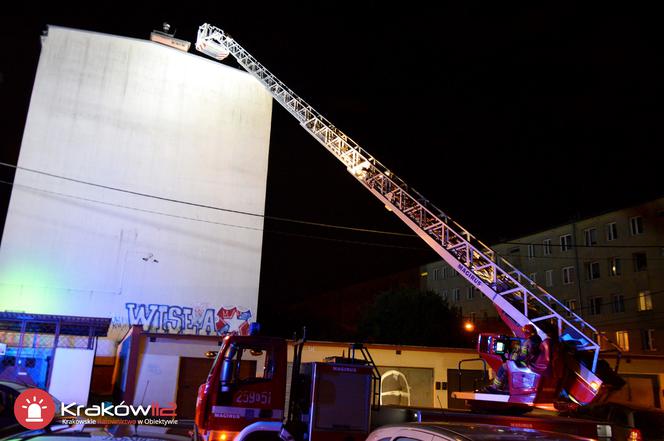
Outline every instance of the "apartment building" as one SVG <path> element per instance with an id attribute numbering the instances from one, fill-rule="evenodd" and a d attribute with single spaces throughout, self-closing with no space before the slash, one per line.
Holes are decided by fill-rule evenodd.
<path id="1" fill-rule="evenodd" d="M 664 197 L 643 204 L 598 215 L 493 245 L 493 249 L 508 260 L 539 285 L 554 295 L 570 309 L 580 315 L 629 354 L 664 355 L 664 239 Z M 421 288 L 437 292 L 452 304 L 461 308 L 464 316 L 476 320 L 497 316 L 490 300 L 441 260 L 421 267 Z"/>

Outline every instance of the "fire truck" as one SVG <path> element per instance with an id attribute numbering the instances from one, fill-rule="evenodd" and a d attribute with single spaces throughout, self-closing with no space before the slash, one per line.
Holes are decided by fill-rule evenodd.
<path id="1" fill-rule="evenodd" d="M 257 79 L 300 124 L 311 135 L 342 163 L 353 177 L 420 237 L 446 262 L 489 299 L 514 335 L 481 334 L 478 339 L 478 353 L 495 371 L 503 364 L 508 347 L 523 340 L 522 326 L 532 323 L 542 341 L 540 355 L 530 367 L 521 365 L 507 360 L 508 389 L 506 394 L 494 394 L 471 391 L 455 393 L 457 398 L 465 399 L 475 407 L 516 409 L 557 408 L 566 403 L 585 405 L 603 398 L 612 387 L 621 385 L 617 374 L 599 360 L 600 346 L 596 339 L 599 334 L 596 329 L 486 245 L 392 172 L 298 96 L 252 56 L 233 38 L 215 26 L 204 24 L 199 29 L 195 49 L 220 61 L 231 54 L 243 68 Z M 279 339 L 257 336 L 226 336 L 206 382 L 199 390 L 196 413 L 197 433 L 208 439 L 246 438 L 256 434 L 279 431 L 284 440 L 361 440 L 369 429 L 369 412 L 373 367 L 348 359 L 302 365 L 302 372 L 293 372 L 292 395 L 286 416 L 286 341 Z M 298 343 L 293 366 L 299 366 Z"/>

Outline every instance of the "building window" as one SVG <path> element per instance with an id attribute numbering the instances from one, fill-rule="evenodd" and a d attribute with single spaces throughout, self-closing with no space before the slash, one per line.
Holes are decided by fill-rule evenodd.
<path id="1" fill-rule="evenodd" d="M 459 288 L 455 288 L 452 290 L 453 300 L 455 302 L 459 302 L 460 300 L 460 290 Z"/>
<path id="2" fill-rule="evenodd" d="M 625 312 L 624 300 L 624 296 L 621 294 L 617 294 L 613 296 L 613 304 L 612 302 L 613 308 L 613 313 L 620 313 Z"/>
<path id="3" fill-rule="evenodd" d="M 469 321 L 472 323 L 476 323 L 476 313 L 474 312 L 470 312 L 469 315 Z"/>
<path id="4" fill-rule="evenodd" d="M 618 238 L 617 225 L 615 222 L 611 222 L 613 223 L 609 223 L 606 225 L 607 241 L 617 240 L 616 239 Z"/>
<path id="5" fill-rule="evenodd" d="M 593 297 L 589 299 L 589 315 L 597 315 L 601 314 L 602 298 L 603 297 Z"/>
<path id="6" fill-rule="evenodd" d="M 572 248 L 572 237 L 571 233 L 566 235 L 560 236 L 560 243 L 561 251 L 566 251 Z"/>
<path id="7" fill-rule="evenodd" d="M 616 342 L 619 347 L 625 352 L 629 351 L 629 336 L 628 331 L 616 331 Z"/>
<path id="8" fill-rule="evenodd" d="M 643 220 L 641 216 L 636 216 L 638 217 L 634 217 L 630 218 L 630 231 L 632 235 L 638 235 L 643 234 Z"/>
<path id="9" fill-rule="evenodd" d="M 601 349 L 608 349 L 606 332 L 604 331 L 598 331 L 600 332 L 594 334 L 596 343 L 599 344 Z"/>
<path id="10" fill-rule="evenodd" d="M 645 253 L 633 253 L 634 271 L 638 272 L 647 270 L 647 258 Z"/>
<path id="11" fill-rule="evenodd" d="M 598 262 L 590 262 L 585 264 L 586 280 L 594 280 L 600 278 L 600 263 Z"/>
<path id="12" fill-rule="evenodd" d="M 546 286 L 548 287 L 552 287 L 553 285 L 553 270 L 546 270 L 545 272 Z"/>
<path id="13" fill-rule="evenodd" d="M 575 270 L 573 266 L 568 266 L 570 267 L 564 267 L 562 270 L 562 276 L 563 284 L 566 285 L 574 283 L 575 279 Z"/>
<path id="14" fill-rule="evenodd" d="M 654 342 L 654 329 L 641 329 L 642 343 L 642 347 L 644 351 L 654 351 L 656 350 Z"/>
<path id="15" fill-rule="evenodd" d="M 529 244 L 527 248 L 528 257 L 529 259 L 533 259 L 535 256 L 535 245 L 533 244 Z"/>
<path id="16" fill-rule="evenodd" d="M 596 228 L 591 228 L 584 230 L 585 244 L 587 246 L 592 246 L 597 244 L 597 232 Z"/>
<path id="17" fill-rule="evenodd" d="M 467 299 L 469 300 L 473 300 L 474 296 L 474 288 L 472 287 L 467 287 Z"/>
<path id="18" fill-rule="evenodd" d="M 575 299 L 569 299 L 565 301 L 565 305 L 569 311 L 574 312 L 576 311 L 577 307 L 577 300 Z M 571 313 L 567 315 L 570 315 L 571 317 Z"/>
<path id="19" fill-rule="evenodd" d="M 617 276 L 621 275 L 621 259 L 617 257 L 613 257 L 609 258 L 609 275 L 612 276 Z"/>
<path id="20" fill-rule="evenodd" d="M 447 301 L 448 297 L 448 292 L 447 290 L 443 290 L 441 295 L 443 300 Z"/>
<path id="21" fill-rule="evenodd" d="M 552 254 L 551 241 L 551 239 L 545 239 L 543 242 L 543 255 L 547 256 Z"/>
<path id="22" fill-rule="evenodd" d="M 536 279 L 537 273 L 531 273 L 529 276 L 530 280 L 534 283 L 537 283 Z"/>
<path id="23" fill-rule="evenodd" d="M 433 271 L 433 280 L 435 281 L 440 280 L 440 270 L 439 268 L 435 268 Z"/>
<path id="24" fill-rule="evenodd" d="M 648 311 L 653 309 L 652 302 L 652 297 L 650 291 L 642 291 L 638 293 L 638 308 L 637 306 L 638 311 Z"/>

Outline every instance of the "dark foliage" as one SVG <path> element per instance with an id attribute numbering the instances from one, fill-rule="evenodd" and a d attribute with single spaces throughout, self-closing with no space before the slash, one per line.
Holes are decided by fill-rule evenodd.
<path id="1" fill-rule="evenodd" d="M 396 290 L 384 292 L 377 296 L 373 305 L 366 313 L 359 324 L 359 333 L 362 340 L 369 342 L 407 345 L 430 346 L 465 347 L 469 346 L 468 337 L 463 330 L 463 322 L 459 309 L 452 307 L 438 295 L 432 292 L 423 292 L 418 290 L 405 288 Z"/>

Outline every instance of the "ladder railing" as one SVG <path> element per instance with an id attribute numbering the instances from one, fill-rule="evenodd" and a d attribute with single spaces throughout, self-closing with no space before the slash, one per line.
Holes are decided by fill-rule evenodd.
<path id="1" fill-rule="evenodd" d="M 554 319 L 560 339 L 574 345 L 577 351 L 588 351 L 592 354 L 591 370 L 595 372 L 600 346 L 595 340 L 597 330 L 525 275 L 505 259 L 501 257 L 398 177 L 298 96 L 253 57 L 232 38 L 216 27 L 206 24 L 199 28 L 196 49 L 216 58 L 222 58 L 230 53 L 245 70 L 252 75 L 268 89 L 276 101 L 298 120 L 304 129 L 308 132 L 347 167 L 348 171 L 423 239 L 449 264 L 475 287 L 484 293 L 499 308 L 520 326 L 530 323 L 534 324 L 542 338 L 548 337 L 540 322 Z"/>

